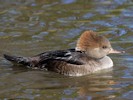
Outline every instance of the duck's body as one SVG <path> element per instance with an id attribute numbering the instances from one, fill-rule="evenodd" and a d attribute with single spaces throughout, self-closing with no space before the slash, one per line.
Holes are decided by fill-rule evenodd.
<path id="1" fill-rule="evenodd" d="M 113 63 L 111 59 L 107 55 L 107 54 L 112 53 L 121 53 L 118 51 L 113 50 L 111 46 L 109 41 L 105 38 L 100 36 L 97 36 L 96 33 L 95 33 L 91 31 L 85 31 L 81 36 L 75 49 L 62 50 L 52 51 L 45 52 L 35 56 L 31 57 L 18 57 L 6 55 L 4 55 L 5 58 L 10 61 L 13 62 L 27 66 L 28 68 L 37 69 L 44 69 L 66 75 L 71 76 L 80 76 L 96 72 L 96 71 L 112 67 L 113 65 Z M 83 40 L 85 39 L 89 39 L 89 41 L 87 40 Z M 96 42 L 97 40 L 97 44 L 92 42 Z"/>
<path id="2" fill-rule="evenodd" d="M 58 73 L 70 76 L 80 76 L 92 73 L 97 71 L 100 70 L 112 67 L 113 65 L 113 63 L 111 59 L 107 56 L 106 56 L 102 58 L 96 59 L 88 56 L 83 52 L 75 51 L 75 49 L 69 49 L 67 50 L 63 50 L 51 51 L 45 52 L 33 57 L 20 57 L 5 55 L 4 56 L 6 59 L 15 63 L 24 65 L 28 67 L 28 68 L 37 69 L 53 71 Z"/>

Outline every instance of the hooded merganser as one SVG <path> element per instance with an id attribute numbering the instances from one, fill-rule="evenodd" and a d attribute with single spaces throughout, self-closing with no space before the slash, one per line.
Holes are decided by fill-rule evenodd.
<path id="1" fill-rule="evenodd" d="M 80 76 L 96 72 L 96 71 L 108 68 L 110 68 L 113 66 L 113 62 L 110 57 L 107 56 L 108 54 L 113 53 L 124 53 L 124 51 L 118 51 L 113 49 L 108 39 L 103 36 L 98 35 L 98 33 L 91 31 L 85 31 L 80 37 L 78 41 L 75 49 L 60 50 L 52 51 L 48 51 L 32 57 L 20 57 L 12 56 L 4 54 L 4 57 L 8 60 L 12 62 L 26 66 L 29 68 L 36 69 L 44 69 L 66 75 L 71 76 Z"/>

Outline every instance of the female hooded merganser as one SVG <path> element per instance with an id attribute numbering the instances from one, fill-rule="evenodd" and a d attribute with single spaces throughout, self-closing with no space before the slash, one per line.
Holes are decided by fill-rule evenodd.
<path id="1" fill-rule="evenodd" d="M 80 76 L 96 72 L 96 71 L 108 68 L 111 68 L 113 65 L 113 61 L 107 55 L 111 53 L 124 53 L 124 51 L 118 51 L 113 49 L 108 39 L 103 36 L 99 36 L 96 32 L 90 31 L 85 31 L 80 37 L 78 41 L 75 49 L 60 50 L 52 51 L 48 51 L 32 57 L 21 57 L 11 56 L 4 54 L 4 57 L 8 60 L 12 62 L 26 66 L 29 68 L 36 69 L 44 69 L 66 75 L 71 76 Z"/>

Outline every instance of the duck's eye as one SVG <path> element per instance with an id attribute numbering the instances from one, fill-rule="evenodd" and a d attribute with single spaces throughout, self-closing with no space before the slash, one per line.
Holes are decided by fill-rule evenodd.
<path id="1" fill-rule="evenodd" d="M 106 46 L 102 46 L 103 49 L 106 49 L 108 47 Z"/>

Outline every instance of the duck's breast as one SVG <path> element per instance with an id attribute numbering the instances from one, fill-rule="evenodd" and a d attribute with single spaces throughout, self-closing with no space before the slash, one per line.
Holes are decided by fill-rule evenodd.
<path id="1" fill-rule="evenodd" d="M 113 67 L 113 62 L 110 57 L 106 56 L 105 57 L 99 60 L 101 64 L 101 68 L 103 68 L 104 69 Z"/>

